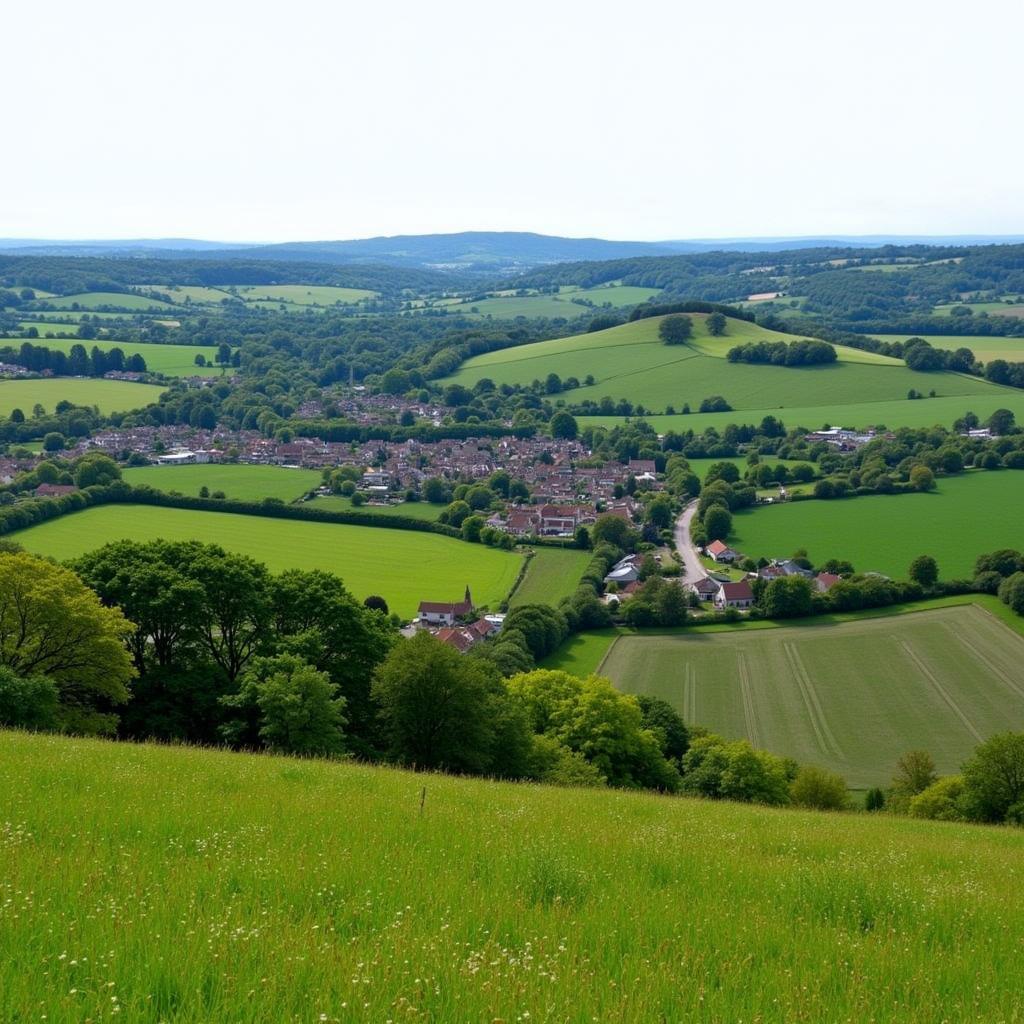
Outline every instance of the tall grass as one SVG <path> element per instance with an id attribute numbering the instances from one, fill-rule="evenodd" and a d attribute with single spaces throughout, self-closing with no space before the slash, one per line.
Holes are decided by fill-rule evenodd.
<path id="1" fill-rule="evenodd" d="M 1024 832 L 860 816 L 828 816 L 612 792 L 560 790 L 421 776 L 390 770 L 182 749 L 109 744 L 0 732 L 0 1020 L 192 1022 L 379 1021 L 1013 1021 L 1024 1013 L 1024 905 L 1020 899 Z"/>

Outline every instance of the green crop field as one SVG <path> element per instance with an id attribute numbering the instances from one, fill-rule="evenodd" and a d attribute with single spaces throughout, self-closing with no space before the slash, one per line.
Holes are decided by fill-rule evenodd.
<path id="1" fill-rule="evenodd" d="M 414 518 L 435 523 L 446 506 L 424 502 L 403 502 L 395 505 L 375 505 L 365 504 L 358 509 L 361 513 Z M 327 495 L 314 498 L 308 507 L 330 511 L 355 511 L 350 498 L 340 495 Z"/>
<path id="2" fill-rule="evenodd" d="M 657 432 L 722 429 L 731 423 L 757 424 L 768 414 L 781 420 L 788 428 L 818 429 L 828 425 L 847 428 L 886 427 L 891 429 L 940 425 L 948 428 L 967 411 L 974 411 L 983 421 L 1000 407 L 1013 411 L 1020 422 L 1024 422 L 1024 391 L 978 382 L 985 390 L 971 395 L 933 398 L 807 406 L 745 408 L 729 412 L 682 415 L 656 415 L 643 417 Z M 596 426 L 612 428 L 623 423 L 624 418 L 616 416 L 578 416 L 579 427 Z"/>
<path id="3" fill-rule="evenodd" d="M 59 338 L 48 340 L 48 348 L 68 353 L 74 344 L 82 344 L 88 352 L 97 346 L 102 352 L 119 347 L 126 357 L 136 354 L 143 355 L 148 370 L 171 376 L 219 376 L 223 373 L 219 366 L 195 366 L 195 355 L 202 354 L 210 364 L 217 355 L 217 348 L 183 345 L 122 342 L 101 339 L 83 340 Z M 234 368 L 228 367 L 225 373 L 230 374 L 235 372 Z"/>
<path id="4" fill-rule="evenodd" d="M 946 350 L 953 350 L 963 347 L 971 349 L 977 359 L 986 362 L 996 359 L 1002 359 L 1012 362 L 1024 362 L 1024 338 L 989 336 L 952 335 L 948 336 L 936 335 L 916 335 L 922 337 L 934 347 Z M 905 342 L 911 335 L 875 335 L 879 340 L 891 342 Z"/>
<path id="5" fill-rule="evenodd" d="M 98 406 L 101 412 L 128 411 L 139 408 L 156 401 L 164 389 L 158 386 L 120 381 L 89 378 L 40 378 L 28 379 L 0 380 L 0 415 L 7 416 L 16 407 L 28 414 L 38 402 L 51 414 L 59 402 L 65 400 L 84 406 Z"/>
<path id="6" fill-rule="evenodd" d="M 1024 316 L 1024 307 L 1012 297 L 1010 301 L 999 301 L 946 303 L 935 306 L 932 311 L 932 316 L 949 317 L 953 309 L 968 308 L 976 315 L 983 313 L 993 316 L 1008 316 L 1019 317 Z M 971 321 L 966 319 L 965 325 L 969 325 Z"/>
<path id="7" fill-rule="evenodd" d="M 670 405 L 679 410 L 687 402 L 694 411 L 705 397 L 722 394 L 735 410 L 762 410 L 767 402 L 779 408 L 830 405 L 838 407 L 888 401 L 905 401 L 909 389 L 935 389 L 940 396 L 989 396 L 992 384 L 965 376 L 948 373 L 920 374 L 904 366 L 901 362 L 854 349 L 839 348 L 840 361 L 832 365 L 795 368 L 729 363 L 724 356 L 737 343 L 756 340 L 790 340 L 793 336 L 774 333 L 744 321 L 730 320 L 727 336 L 714 339 L 707 334 L 703 316 L 694 314 L 694 340 L 685 346 L 666 346 L 658 339 L 659 318 L 645 319 L 603 331 L 500 350 L 471 358 L 443 382 L 471 386 L 484 377 L 501 384 L 528 384 L 555 372 L 563 379 L 573 376 L 582 381 L 591 374 L 596 384 L 572 390 L 565 396 L 573 403 L 604 398 L 625 399 L 660 412 Z"/>
<path id="8" fill-rule="evenodd" d="M 591 558 L 590 552 L 568 548 L 537 547 L 533 556 L 529 561 L 523 578 L 509 602 L 511 607 L 523 604 L 542 604 L 556 605 L 565 597 L 572 595 L 578 587 L 580 579 Z"/>
<path id="9" fill-rule="evenodd" d="M 211 491 L 223 491 L 227 498 L 249 501 L 257 501 L 267 497 L 276 498 L 290 502 L 320 485 L 322 477 L 318 471 L 267 466 L 219 464 L 202 464 L 177 466 L 155 466 L 128 468 L 123 473 L 124 479 L 133 486 L 146 485 L 165 492 L 174 491 L 195 497 L 204 485 Z"/>
<path id="10" fill-rule="evenodd" d="M 384 597 L 392 610 L 411 618 L 421 600 L 460 601 L 467 585 L 471 588 L 475 605 L 496 608 L 507 595 L 519 571 L 522 556 L 434 534 L 382 528 L 321 523 L 137 505 L 107 505 L 60 517 L 11 535 L 28 550 L 63 560 L 75 557 L 113 540 L 201 540 L 262 561 L 275 573 L 291 568 L 322 569 L 338 574 L 359 599 L 375 593 Z"/>
<path id="11" fill-rule="evenodd" d="M 170 310 L 177 308 L 166 302 L 133 293 L 108 292 L 96 291 L 63 296 L 46 299 L 47 303 L 56 309 L 70 309 L 76 307 L 83 310 L 90 310 L 105 306 L 116 307 L 129 310 Z"/>
<path id="12" fill-rule="evenodd" d="M 888 783 L 899 755 L 911 749 L 927 749 L 942 773 L 954 772 L 976 745 L 998 731 L 1024 728 L 1024 678 L 1020 671 L 1024 639 L 974 603 L 893 618 L 869 618 L 851 622 L 723 633 L 620 637 L 608 653 L 601 671 L 627 692 L 651 694 L 669 700 L 686 719 L 729 737 L 747 738 L 756 746 L 840 772 L 853 789 Z"/>
<path id="13" fill-rule="evenodd" d="M 462 314 L 488 316 L 498 319 L 529 318 L 539 317 L 572 319 L 584 315 L 592 315 L 606 304 L 616 308 L 642 303 L 661 294 L 661 289 L 630 286 L 613 285 L 590 288 L 563 287 L 558 294 L 542 294 L 518 296 L 513 292 L 473 301 L 456 301 L 445 304 L 449 311 Z M 572 301 L 583 298 L 588 304 Z"/>
<path id="14" fill-rule="evenodd" d="M 204 286 L 191 286 L 163 284 L 137 285 L 137 291 L 150 291 L 169 295 L 176 304 L 184 304 L 187 298 L 193 304 L 209 305 L 221 303 L 224 299 L 228 299 L 232 297 L 229 292 L 221 289 Z"/>
<path id="15" fill-rule="evenodd" d="M 926 822 L 880 815 L 813 813 L 600 790 L 574 790 L 425 775 L 360 765 L 24 734 L 0 731 L 0 890 L 0 1019 L 68 1024 L 117 1018 L 140 1023 L 346 1021 L 507 1022 L 861 1022 L 1016 1021 L 1024 979 L 1019 949 L 1024 920 L 1018 885 L 1024 838 L 1021 830 Z"/>
<path id="16" fill-rule="evenodd" d="M 318 285 L 293 284 L 269 285 L 238 286 L 235 290 L 240 298 L 251 300 L 273 301 L 305 306 L 318 305 L 352 304 L 376 297 L 377 293 L 372 290 Z"/>
<path id="17" fill-rule="evenodd" d="M 23 330 L 35 328 L 40 338 L 45 338 L 48 334 L 57 337 L 76 337 L 80 326 L 76 323 L 70 324 L 52 322 L 42 320 L 38 321 L 19 321 L 19 328 Z M 33 343 L 37 343 L 36 339 L 28 339 L 18 338 L 12 339 L 8 342 L 16 347 L 23 341 L 28 340 Z"/>
<path id="18" fill-rule="evenodd" d="M 833 557 L 850 560 L 858 571 L 877 571 L 896 578 L 905 578 L 911 559 L 923 553 L 936 557 L 943 578 L 969 578 L 975 558 L 982 553 L 1005 547 L 1024 549 L 1024 517 L 1017 513 L 1024 507 L 1024 471 L 972 471 L 959 476 L 939 478 L 936 492 L 849 498 L 832 501 L 812 500 L 737 511 L 728 543 L 751 557 L 787 557 L 802 547 L 813 561 L 821 563 Z"/>

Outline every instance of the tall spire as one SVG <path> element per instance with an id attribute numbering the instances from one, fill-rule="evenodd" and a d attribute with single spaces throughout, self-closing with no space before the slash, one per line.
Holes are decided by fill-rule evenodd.
<path id="1" fill-rule="evenodd" d="M 469 585 L 467 584 L 465 592 L 465 596 L 464 601 L 472 607 L 472 601 L 470 589 Z"/>

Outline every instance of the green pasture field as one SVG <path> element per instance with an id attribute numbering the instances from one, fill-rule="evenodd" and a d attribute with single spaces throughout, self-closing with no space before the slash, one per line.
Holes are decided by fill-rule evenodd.
<path id="1" fill-rule="evenodd" d="M 565 789 L 428 775 L 362 765 L 0 731 L 0 885 L 5 893 L 0 934 L 0 1019 L 64 1024 L 120 1018 L 137 1024 L 296 1021 L 564 1022 L 803 1021 L 1015 1021 L 1024 980 L 1019 944 L 1024 922 L 1018 875 L 1024 849 L 1022 830 L 919 821 L 880 814 L 823 814 L 605 790 Z"/>
<path id="2" fill-rule="evenodd" d="M 73 558 L 113 540 L 201 540 L 256 559 L 276 573 L 290 568 L 327 570 L 340 576 L 359 599 L 375 593 L 384 597 L 392 610 L 407 618 L 414 614 L 420 601 L 459 601 L 469 584 L 476 606 L 496 608 L 511 590 L 523 556 L 430 533 L 148 506 L 119 504 L 90 508 L 11 534 L 28 550 L 62 560 Z"/>
<path id="3" fill-rule="evenodd" d="M 436 522 L 445 506 L 421 501 L 422 502 L 403 502 L 393 505 L 375 505 L 365 504 L 358 509 L 361 513 L 406 517 Z M 326 495 L 313 498 L 307 507 L 329 511 L 356 511 L 350 499 L 342 495 Z"/>
<path id="4" fill-rule="evenodd" d="M 34 327 L 39 335 L 39 339 L 23 338 L 11 339 L 12 343 L 19 344 L 25 339 L 37 345 L 38 340 L 50 335 L 57 337 L 76 337 L 80 326 L 76 323 L 72 324 L 51 322 L 50 321 L 19 321 L 19 329 L 26 330 Z"/>
<path id="5" fill-rule="evenodd" d="M 688 459 L 691 469 L 703 483 L 709 469 L 714 465 L 723 462 L 733 463 L 739 470 L 741 479 L 750 467 L 745 456 L 719 459 L 712 458 Z M 770 456 L 761 456 L 761 464 L 766 464 L 773 467 L 781 464 L 789 468 L 801 464 L 807 464 L 811 465 L 817 476 L 818 470 L 814 463 L 809 463 L 804 460 L 781 459 Z"/>
<path id="6" fill-rule="evenodd" d="M 603 331 L 500 350 L 471 358 L 443 382 L 471 386 L 484 377 L 501 384 L 528 384 L 553 372 L 563 379 L 573 376 L 582 381 L 591 374 L 597 382 L 565 393 L 566 400 L 573 403 L 604 398 L 623 399 L 660 411 L 668 407 L 697 409 L 703 398 L 722 394 L 735 410 L 762 409 L 766 402 L 782 407 L 832 404 L 838 406 L 885 401 L 905 401 L 909 389 L 934 389 L 942 396 L 989 394 L 990 383 L 951 373 L 919 374 L 895 360 L 854 349 L 840 349 L 840 361 L 832 365 L 791 368 L 726 362 L 725 355 L 734 344 L 756 340 L 792 340 L 793 336 L 771 332 L 745 321 L 731 320 L 726 337 L 710 338 L 701 315 L 693 315 L 696 337 L 685 346 L 666 346 L 658 339 L 659 318 L 645 319 Z"/>
<path id="7" fill-rule="evenodd" d="M 102 413 L 131 411 L 156 401 L 165 389 L 152 385 L 95 378 L 64 378 L 53 378 L 0 380 L 0 415 L 7 416 L 14 408 L 19 408 L 28 415 L 38 402 L 51 414 L 59 402 L 65 400 L 81 406 L 98 406 Z"/>
<path id="8" fill-rule="evenodd" d="M 572 287 L 562 288 L 558 294 L 544 294 L 517 296 L 513 293 L 501 294 L 489 298 L 471 302 L 458 302 L 447 305 L 449 311 L 472 315 L 490 316 L 496 319 L 511 319 L 517 317 L 535 318 L 539 317 L 572 319 L 579 316 L 592 315 L 607 303 L 615 308 L 640 304 L 661 294 L 661 289 L 632 286 L 612 285 L 585 289 Z M 573 298 L 586 298 L 593 306 L 573 302 Z"/>
<path id="9" fill-rule="evenodd" d="M 211 491 L 223 491 L 227 498 L 248 501 L 257 501 L 269 497 L 291 502 L 319 486 L 322 478 L 318 471 L 270 466 L 219 464 L 196 464 L 198 465 L 164 466 L 160 465 L 129 468 L 123 471 L 124 480 L 133 486 L 146 485 L 165 492 L 175 491 L 190 496 L 198 496 L 199 491 L 204 485 Z"/>
<path id="10" fill-rule="evenodd" d="M 1004 547 L 1024 549 L 1024 473 L 1016 470 L 972 471 L 958 476 L 939 478 L 936 492 L 860 497 L 827 501 L 814 500 L 736 511 L 728 543 L 751 557 L 788 557 L 803 548 L 814 563 L 836 558 L 850 560 L 858 571 L 878 571 L 895 578 L 906 578 L 910 561 L 920 553 L 936 557 L 942 578 L 970 578 L 977 555 Z"/>
<path id="11" fill-rule="evenodd" d="M 368 299 L 374 298 L 379 294 L 372 290 L 319 285 L 292 284 L 268 285 L 238 286 L 234 289 L 240 298 L 248 300 L 268 300 L 306 306 L 317 305 L 353 304 Z"/>
<path id="12" fill-rule="evenodd" d="M 525 575 L 510 600 L 510 607 L 526 604 L 547 604 L 555 606 L 565 597 L 572 595 L 578 587 L 580 579 L 592 556 L 590 552 L 571 548 L 537 547 L 534 554 L 527 564 Z"/>
<path id="13" fill-rule="evenodd" d="M 223 374 L 219 366 L 197 366 L 194 361 L 197 354 L 204 355 L 208 363 L 212 363 L 217 354 L 217 348 L 183 345 L 124 342 L 100 339 L 85 340 L 71 339 L 47 339 L 49 348 L 69 353 L 74 344 L 82 344 L 89 352 L 94 346 L 105 352 L 119 347 L 126 357 L 136 354 L 142 355 L 149 371 L 161 373 L 170 376 L 198 376 L 215 377 Z M 224 373 L 233 374 L 235 369 L 229 366 Z"/>
<path id="14" fill-rule="evenodd" d="M 922 337 L 934 347 L 950 351 L 963 347 L 970 348 L 976 358 L 986 363 L 995 359 L 1004 359 L 1010 362 L 1024 362 L 1024 337 L 1018 338 L 991 336 L 978 336 L 960 335 L 956 336 L 926 335 L 916 335 Z M 904 342 L 913 335 L 875 335 L 879 340 L 891 342 Z"/>
<path id="15" fill-rule="evenodd" d="M 810 406 L 774 407 L 736 410 L 722 413 L 659 415 L 641 417 L 660 433 L 671 431 L 702 431 L 712 426 L 720 430 L 729 424 L 758 424 L 766 416 L 771 415 L 782 421 L 787 428 L 802 427 L 810 430 L 819 429 L 827 425 L 851 428 L 884 427 L 922 427 L 940 425 L 948 428 L 967 411 L 974 411 L 983 421 L 999 408 L 1011 409 L 1019 422 L 1024 422 L 1024 391 L 978 381 L 986 390 L 971 395 L 943 397 L 918 400 L 901 400 Z M 599 426 L 610 429 L 626 422 L 622 416 L 580 416 L 578 422 L 580 427 Z"/>
<path id="16" fill-rule="evenodd" d="M 184 304 L 187 298 L 192 304 L 207 305 L 220 303 L 225 299 L 233 298 L 230 293 L 222 289 L 204 286 L 160 284 L 136 285 L 138 292 L 153 291 L 169 295 L 176 304 Z"/>
<path id="17" fill-rule="evenodd" d="M 131 310 L 171 310 L 177 308 L 168 303 L 133 293 L 106 292 L 96 291 L 50 298 L 46 300 L 51 306 L 60 309 L 69 309 L 76 305 L 82 310 L 90 310 L 103 306 L 111 306 Z"/>
<path id="18" fill-rule="evenodd" d="M 949 317 L 953 309 L 966 306 L 972 310 L 975 315 L 982 313 L 998 316 L 1024 316 L 1024 306 L 1016 302 L 1012 297 L 1010 301 L 998 301 L 943 303 L 932 308 L 932 315 L 942 317 Z M 968 325 L 972 322 L 968 319 L 964 325 Z"/>
<path id="19" fill-rule="evenodd" d="M 678 633 L 670 636 L 620 636 L 605 658 L 601 671 L 627 692 L 656 695 L 672 703 L 688 722 L 698 723 L 728 737 L 749 739 L 753 745 L 839 772 L 853 789 L 888 783 L 900 755 L 910 749 L 928 749 L 942 774 L 954 772 L 980 742 L 997 732 L 1024 728 L 1024 680 L 1018 667 L 1024 654 L 1024 639 L 975 604 L 919 612 L 897 618 L 868 618 L 836 624 L 805 625 L 713 635 Z"/>

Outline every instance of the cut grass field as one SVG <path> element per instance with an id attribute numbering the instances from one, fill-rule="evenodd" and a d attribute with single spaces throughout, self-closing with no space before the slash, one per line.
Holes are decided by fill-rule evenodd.
<path id="1" fill-rule="evenodd" d="M 142 746 L 0 731 L 0 888 L 0 1020 L 66 1024 L 113 1019 L 151 1023 L 420 1020 L 427 1022 L 664 1022 L 1018 1021 L 1024 920 L 1018 877 L 1024 842 L 1021 830 L 925 822 L 880 815 L 833 815 L 597 790 L 571 790 L 414 774 L 383 768 L 174 747 Z"/>
<path id="2" fill-rule="evenodd" d="M 82 344 L 88 352 L 97 346 L 102 352 L 119 347 L 126 357 L 136 354 L 143 355 L 148 370 L 170 376 L 208 376 L 213 377 L 223 375 L 219 366 L 195 366 L 195 357 L 200 353 L 212 364 L 217 354 L 216 348 L 185 345 L 159 344 L 98 340 L 48 339 L 49 343 L 46 347 L 68 353 L 75 344 Z M 234 374 L 234 368 L 227 367 L 226 374 Z"/>
<path id="3" fill-rule="evenodd" d="M 166 302 L 134 293 L 128 293 L 95 291 L 49 298 L 45 301 L 55 309 L 77 309 L 90 310 L 106 306 L 135 311 L 152 310 L 169 311 L 177 308 Z"/>
<path id="4" fill-rule="evenodd" d="M 89 378 L 40 378 L 28 379 L 0 380 L 0 415 L 7 416 L 14 408 L 19 408 L 28 415 L 38 402 L 51 414 L 59 402 L 65 400 L 84 406 L 98 406 L 102 413 L 131 411 L 156 401 L 164 389 L 159 386 L 120 381 Z"/>
<path id="5" fill-rule="evenodd" d="M 813 562 L 820 563 L 832 558 L 848 559 L 858 571 L 877 571 L 896 578 L 906 578 L 909 562 L 920 553 L 936 557 L 943 578 L 970 578 L 976 555 L 1003 547 L 1024 549 L 1024 518 L 1018 513 L 1024 506 L 1024 472 L 1012 470 L 970 472 L 957 476 L 939 478 L 936 492 L 860 497 L 830 501 L 816 500 L 782 504 L 735 512 L 729 544 L 753 558 L 787 557 L 804 548 Z"/>
<path id="6" fill-rule="evenodd" d="M 736 344 L 754 341 L 791 341 L 795 336 L 775 333 L 745 321 L 730 319 L 726 337 L 714 338 L 707 333 L 704 315 L 693 314 L 694 338 L 687 345 L 665 346 L 657 336 L 661 318 L 649 318 L 601 331 L 495 351 L 471 358 L 443 382 L 471 386 L 486 377 L 498 384 L 528 384 L 554 373 L 563 379 L 594 377 L 596 382 L 565 394 L 574 405 L 585 400 L 624 399 L 660 412 L 668 407 L 697 409 L 704 398 L 722 394 L 735 410 L 762 410 L 768 400 L 778 408 L 807 405 L 810 398 L 818 405 L 846 406 L 887 401 L 905 402 L 909 389 L 935 389 L 940 396 L 989 396 L 993 385 L 970 377 L 949 373 L 919 374 L 896 360 L 855 349 L 837 348 L 841 360 L 832 365 L 792 368 L 727 362 L 726 353 Z"/>
<path id="7" fill-rule="evenodd" d="M 359 599 L 375 593 L 385 598 L 392 610 L 409 619 L 421 600 L 458 601 L 469 584 L 476 606 L 496 608 L 505 599 L 519 571 L 523 556 L 430 533 L 136 505 L 96 506 L 10 535 L 30 551 L 62 560 L 76 557 L 113 540 L 200 540 L 254 558 L 277 573 L 290 568 L 327 570 L 340 576 Z"/>
<path id="8" fill-rule="evenodd" d="M 900 755 L 913 748 L 931 752 L 941 773 L 952 773 L 980 742 L 997 732 L 1024 728 L 1024 638 L 974 604 L 918 612 L 896 618 L 868 618 L 837 624 L 813 624 L 712 635 L 692 632 L 658 636 L 621 636 L 604 659 L 602 670 L 622 690 L 665 698 L 688 720 L 732 738 L 746 738 L 755 746 L 839 772 L 853 789 L 888 783 Z"/>
<path id="9" fill-rule="evenodd" d="M 169 295 L 175 304 L 184 304 L 187 298 L 190 303 L 203 305 L 218 304 L 224 300 L 232 297 L 229 292 L 221 289 L 204 286 L 194 286 L 158 284 L 136 286 L 138 291 L 149 291 Z"/>
<path id="10" fill-rule="evenodd" d="M 1012 362 L 1024 362 L 1024 338 L 1016 338 L 992 336 L 943 335 L 915 335 L 922 337 L 934 347 L 951 351 L 963 347 L 969 348 L 978 360 L 986 363 L 996 359 L 1002 359 Z M 875 335 L 879 340 L 891 342 L 904 342 L 913 335 Z"/>
<path id="11" fill-rule="evenodd" d="M 306 306 L 319 305 L 352 304 L 376 297 L 378 293 L 371 290 L 330 286 L 298 284 L 239 286 L 235 289 L 239 298 L 247 300 L 273 301 Z"/>
<path id="12" fill-rule="evenodd" d="M 290 502 L 320 485 L 322 478 L 319 471 L 266 466 L 214 464 L 176 466 L 150 466 L 124 469 L 123 474 L 125 481 L 134 486 L 145 485 L 166 492 L 174 491 L 196 497 L 203 485 L 211 491 L 223 491 L 227 498 L 248 501 L 257 501 L 268 497 Z"/>
<path id="13" fill-rule="evenodd" d="M 948 428 L 967 411 L 974 411 L 983 421 L 997 409 L 1006 408 L 1014 412 L 1018 421 L 1024 422 L 1024 391 L 978 381 L 982 389 L 973 394 L 912 400 L 875 401 L 824 405 L 801 405 L 736 409 L 730 412 L 681 415 L 656 415 L 641 417 L 660 433 L 671 431 L 704 431 L 710 426 L 722 431 L 728 424 L 758 424 L 766 416 L 773 416 L 783 422 L 787 428 L 818 429 L 827 425 L 854 429 L 884 426 L 888 428 L 942 426 Z M 577 416 L 580 427 L 601 426 L 610 429 L 625 422 L 624 417 L 614 416 Z M 932 375 L 920 374 L 925 380 Z"/>
<path id="14" fill-rule="evenodd" d="M 510 607 L 526 604 L 547 604 L 555 606 L 565 597 L 572 595 L 578 587 L 581 577 L 592 556 L 590 552 L 569 548 L 538 547 L 528 562 L 525 575 L 509 601 Z"/>

